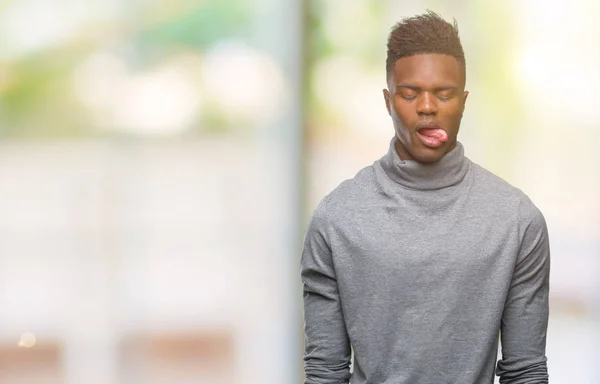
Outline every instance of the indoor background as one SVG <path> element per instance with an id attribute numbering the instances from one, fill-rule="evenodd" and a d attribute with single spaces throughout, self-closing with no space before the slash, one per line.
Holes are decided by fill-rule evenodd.
<path id="1" fill-rule="evenodd" d="M 600 152 L 597 148 L 600 131 L 600 40 L 600 3 L 591 0 L 549 1 L 236 0 L 0 0 L 0 384 L 266 384 L 299 383 L 302 379 L 302 301 L 299 273 L 300 246 L 308 216 L 325 193 L 386 153 L 393 132 L 381 92 L 385 85 L 385 42 L 391 26 L 400 19 L 430 9 L 458 22 L 467 59 L 467 88 L 470 94 L 460 135 L 467 156 L 526 192 L 544 213 L 549 229 L 552 255 L 550 323 L 548 337 L 549 370 L 552 383 L 593 384 L 600 382 L 597 366 L 600 353 Z"/>

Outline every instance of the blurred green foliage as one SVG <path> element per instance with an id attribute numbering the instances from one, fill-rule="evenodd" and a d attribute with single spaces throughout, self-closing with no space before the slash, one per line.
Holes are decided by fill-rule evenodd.
<path id="1" fill-rule="evenodd" d="M 9 77 L 0 95 L 0 135 L 4 137 L 38 138 L 61 137 L 77 137 L 91 133 L 90 127 L 86 123 L 86 115 L 71 92 L 70 77 L 72 64 L 78 57 L 77 53 L 59 47 L 49 51 L 39 52 L 8 64 L 4 75 Z"/>
<path id="2" fill-rule="evenodd" d="M 225 38 L 237 38 L 242 40 L 249 34 L 252 18 L 252 2 L 241 0 L 211 1 L 164 0 L 151 2 L 126 10 L 115 18 L 96 28 L 110 30 L 104 39 L 86 33 L 86 25 L 59 44 L 46 47 L 37 51 L 11 57 L 3 62 L 0 83 L 0 138 L 74 138 L 120 135 L 116 132 L 99 129 L 94 125 L 91 114 L 76 97 L 72 80 L 76 67 L 95 51 L 108 49 L 120 57 L 136 71 L 168 59 L 170 55 L 188 51 L 200 54 L 214 43 Z M 3 3 L 0 13 L 7 11 L 11 3 Z M 130 8 L 136 4 L 131 2 Z M 220 120 L 213 116 L 212 120 Z"/>
<path id="3" fill-rule="evenodd" d="M 145 24 L 135 37 L 135 43 L 143 46 L 182 47 L 205 50 L 220 39 L 236 37 L 234 38 L 242 39 L 250 33 L 253 9 L 251 8 L 252 2 L 240 0 L 230 0 L 226 1 L 213 1 L 194 3 L 190 6 L 181 6 L 179 12 L 175 12 L 165 20 Z M 173 1 L 165 2 L 162 7 L 173 7 Z M 160 11 L 160 2 L 153 6 Z"/>

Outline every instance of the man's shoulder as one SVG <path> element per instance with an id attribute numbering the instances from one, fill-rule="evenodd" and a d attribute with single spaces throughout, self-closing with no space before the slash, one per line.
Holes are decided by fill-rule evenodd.
<path id="1" fill-rule="evenodd" d="M 526 194 L 520 189 L 489 170 L 476 163 L 472 162 L 473 166 L 472 168 L 476 187 L 493 196 L 503 197 L 509 199 L 514 199 L 518 201 L 526 197 Z"/>
<path id="2" fill-rule="evenodd" d="M 339 216 L 339 212 L 350 211 L 359 206 L 367 204 L 371 201 L 376 189 L 375 163 L 363 168 L 356 173 L 354 177 L 344 180 L 324 197 L 319 204 L 319 210 L 322 215 L 326 215 L 330 217 L 334 217 Z"/>
<path id="3" fill-rule="evenodd" d="M 374 180 L 374 164 L 372 164 L 362 168 L 351 178 L 344 180 L 330 192 L 331 199 L 340 197 L 343 198 L 366 192 L 372 188 Z"/>
<path id="4" fill-rule="evenodd" d="M 476 187 L 481 195 L 495 202 L 497 209 L 504 207 L 514 209 L 520 220 L 531 221 L 544 221 L 543 216 L 541 212 L 538 208 L 524 191 L 508 182 L 499 176 L 479 165 L 472 162 L 475 182 Z"/>

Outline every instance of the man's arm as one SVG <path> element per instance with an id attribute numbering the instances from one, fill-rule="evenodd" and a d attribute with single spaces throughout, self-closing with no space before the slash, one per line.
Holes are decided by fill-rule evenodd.
<path id="1" fill-rule="evenodd" d="M 498 361 L 497 373 L 500 377 L 500 384 L 548 384 L 547 361 L 545 353 L 548 318 L 548 302 L 550 259 L 548 235 L 546 224 L 541 213 L 528 198 L 520 204 L 520 233 L 522 237 L 520 249 L 502 319 L 501 328 L 502 360 Z"/>
<path id="2" fill-rule="evenodd" d="M 303 287 L 304 306 L 305 356 L 304 354 L 306 384 L 347 384 L 350 377 L 350 362 L 351 350 L 343 316 L 331 249 L 327 240 L 326 225 L 325 199 L 316 209 L 309 223 L 303 246 L 301 265 L 301 276 Z"/>

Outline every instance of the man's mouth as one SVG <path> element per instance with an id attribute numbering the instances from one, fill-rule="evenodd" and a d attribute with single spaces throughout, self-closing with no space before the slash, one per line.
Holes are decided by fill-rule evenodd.
<path id="1" fill-rule="evenodd" d="M 425 145 L 432 148 L 436 148 L 442 145 L 443 143 L 448 141 L 448 136 L 445 130 L 442 129 L 437 123 L 433 122 L 422 122 L 417 125 L 417 135 Z"/>

